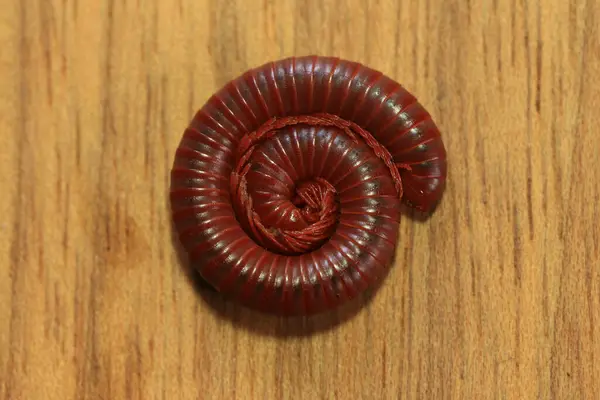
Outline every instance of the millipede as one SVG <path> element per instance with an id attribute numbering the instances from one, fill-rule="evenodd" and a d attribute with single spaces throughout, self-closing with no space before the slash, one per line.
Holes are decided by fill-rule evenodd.
<path id="1" fill-rule="evenodd" d="M 225 296 L 250 308 L 279 315 L 309 315 L 332 309 L 356 297 L 382 279 L 392 262 L 397 243 L 402 204 L 424 213 L 431 213 L 440 201 L 445 187 L 447 166 L 446 152 L 440 132 L 429 113 L 408 90 L 382 73 L 360 63 L 335 57 L 305 56 L 285 58 L 253 68 L 224 85 L 198 110 L 185 130 L 177 148 L 171 172 L 170 199 L 175 230 L 194 267 L 205 281 Z"/>

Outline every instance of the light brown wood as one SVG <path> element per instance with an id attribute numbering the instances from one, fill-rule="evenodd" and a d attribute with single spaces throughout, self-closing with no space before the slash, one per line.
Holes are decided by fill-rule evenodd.
<path id="1" fill-rule="evenodd" d="M 4 0 L 0 19 L 0 399 L 598 399 L 600 396 L 600 116 L 600 2 L 549 0 L 535 2 L 516 0 L 341 1 L 207 0 L 154 1 L 124 0 Z M 310 53 L 341 56 L 367 64 L 403 83 L 430 110 L 443 133 L 449 156 L 449 181 L 444 201 L 430 220 L 423 223 L 403 219 L 396 263 L 381 290 L 356 314 L 345 312 L 300 322 L 279 320 L 253 313 L 195 289 L 186 272 L 171 233 L 168 197 L 169 172 L 177 143 L 193 114 L 222 84 L 252 67 L 276 58 Z"/>

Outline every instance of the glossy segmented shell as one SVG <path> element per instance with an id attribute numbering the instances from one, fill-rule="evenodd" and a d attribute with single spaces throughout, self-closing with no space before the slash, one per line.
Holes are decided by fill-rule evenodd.
<path id="1" fill-rule="evenodd" d="M 197 112 L 183 135 L 175 156 L 172 172 L 171 203 L 176 229 L 193 265 L 207 282 L 223 294 L 249 307 L 281 315 L 310 314 L 333 308 L 358 295 L 383 276 L 393 257 L 397 241 L 401 202 L 425 212 L 431 211 L 441 198 L 446 178 L 446 152 L 438 129 L 429 114 L 413 95 L 396 82 L 379 72 L 357 63 L 330 57 L 307 56 L 276 61 L 251 70 L 226 84 Z"/>

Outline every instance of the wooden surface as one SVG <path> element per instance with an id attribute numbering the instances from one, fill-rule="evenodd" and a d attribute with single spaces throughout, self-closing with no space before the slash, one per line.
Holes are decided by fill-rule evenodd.
<path id="1" fill-rule="evenodd" d="M 4 0 L 1 7 L 0 40 L 0 399 L 600 399 L 600 158 L 600 33 L 600 2 L 549 0 L 306 1 Z M 430 111 L 443 132 L 450 162 L 448 190 L 440 207 L 428 222 L 403 219 L 396 263 L 382 288 L 362 310 L 343 309 L 333 316 L 286 321 L 255 314 L 228 303 L 194 285 L 172 238 L 167 191 L 175 147 L 192 115 L 218 87 L 249 68 L 279 57 L 312 53 L 339 56 L 362 62 L 402 82 Z"/>

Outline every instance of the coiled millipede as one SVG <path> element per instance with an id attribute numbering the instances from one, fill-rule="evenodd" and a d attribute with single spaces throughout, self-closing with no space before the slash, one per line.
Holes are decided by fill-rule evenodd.
<path id="1" fill-rule="evenodd" d="M 397 243 L 401 203 L 424 212 L 431 212 L 442 196 L 446 179 L 446 152 L 439 131 L 430 115 L 410 92 L 383 74 L 358 63 L 331 57 L 308 56 L 275 61 L 250 70 L 225 85 L 198 111 L 185 131 L 177 149 L 171 175 L 171 205 L 176 230 L 193 266 L 207 282 L 224 295 L 252 308 L 281 315 L 313 314 L 336 307 L 361 293 L 383 276 L 393 257 Z"/>

